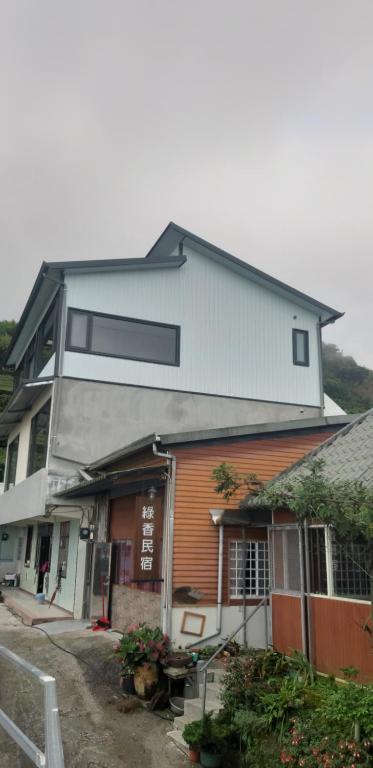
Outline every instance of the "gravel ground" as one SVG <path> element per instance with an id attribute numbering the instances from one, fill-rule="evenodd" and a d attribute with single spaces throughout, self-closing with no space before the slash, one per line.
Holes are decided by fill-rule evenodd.
<path id="1" fill-rule="evenodd" d="M 0 605 L 0 643 L 56 678 L 59 709 L 66 768 L 117 768 L 125 766 L 129 768 L 182 768 L 189 764 L 176 747 L 169 742 L 165 732 L 172 729 L 172 724 L 141 708 L 126 714 L 121 711 L 123 700 L 118 689 L 118 666 L 110 659 L 113 639 L 103 633 L 79 632 L 60 634 L 52 639 L 89 662 L 90 667 L 55 647 L 42 632 L 23 625 L 4 605 Z M 38 683 L 0 659 L 0 706 L 34 742 L 43 749 L 42 691 Z M 20 751 L 0 728 L 0 768 L 29 768 L 33 764 Z"/>

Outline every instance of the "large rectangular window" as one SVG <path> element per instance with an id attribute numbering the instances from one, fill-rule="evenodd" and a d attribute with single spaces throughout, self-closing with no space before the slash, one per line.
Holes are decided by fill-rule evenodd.
<path id="1" fill-rule="evenodd" d="M 176 326 L 136 319 L 87 312 L 70 308 L 68 317 L 67 340 L 66 349 L 73 351 L 80 351 L 93 354 L 130 359 L 146 362 L 151 362 L 169 365 L 179 365 L 179 350 L 180 328 Z"/>
<path id="2" fill-rule="evenodd" d="M 293 364 L 303 366 L 309 366 L 310 363 L 309 358 L 309 333 L 305 330 L 293 329 L 292 335 L 293 351 Z"/>
<path id="3" fill-rule="evenodd" d="M 246 597 L 260 597 L 265 595 L 268 587 L 269 576 L 268 553 L 268 544 L 264 541 L 246 541 L 246 553 L 245 562 L 243 562 L 244 543 L 240 540 L 230 541 L 229 552 L 229 571 L 230 597 L 240 599 L 245 591 Z"/>
<path id="4" fill-rule="evenodd" d="M 4 490 L 7 490 L 15 484 L 17 465 L 18 456 L 19 440 L 19 434 L 9 445 L 8 448 L 7 463 L 5 479 L 4 486 Z"/>
<path id="5" fill-rule="evenodd" d="M 50 413 L 51 402 L 49 399 L 33 418 L 31 424 L 30 443 L 29 447 L 28 468 L 28 476 L 45 467 L 46 463 L 49 433 Z"/>

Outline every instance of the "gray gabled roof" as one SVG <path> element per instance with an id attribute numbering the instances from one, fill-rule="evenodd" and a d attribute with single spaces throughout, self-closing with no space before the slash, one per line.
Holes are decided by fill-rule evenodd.
<path id="1" fill-rule="evenodd" d="M 258 269 L 174 223 L 171 221 L 148 253 L 146 258 L 155 262 L 166 257 L 177 250 L 182 251 L 183 246 L 189 247 L 195 250 L 234 271 L 241 276 L 277 293 L 284 298 L 291 300 L 304 308 L 317 313 L 320 317 L 323 325 L 333 322 L 344 314 L 288 285 Z"/>
<path id="2" fill-rule="evenodd" d="M 359 481 L 368 487 L 373 488 L 373 408 L 359 416 L 302 459 L 272 480 L 270 484 L 292 479 L 305 473 L 312 459 L 322 459 L 324 463 L 324 472 L 331 481 L 342 481 L 346 480 Z"/>
<path id="3" fill-rule="evenodd" d="M 339 416 L 304 418 L 280 422 L 272 422 L 247 425 L 164 434 L 157 434 L 153 433 L 131 443 L 85 466 L 88 471 L 100 470 L 113 463 L 147 448 L 154 443 L 158 443 L 158 447 L 169 449 L 176 445 L 227 440 L 242 438 L 256 438 L 274 434 L 288 434 L 297 433 L 302 430 L 306 432 L 329 427 L 335 427 L 349 423 L 352 417 L 345 415 L 337 415 Z"/>
<path id="4" fill-rule="evenodd" d="M 82 273 L 89 272 L 164 269 L 181 267 L 187 259 L 183 254 L 183 247 L 188 246 L 215 261 L 234 271 L 242 277 L 248 279 L 317 314 L 320 318 L 323 325 L 330 323 L 341 317 L 342 313 L 318 301 L 254 267 L 172 222 L 171 221 L 151 249 L 145 258 L 111 259 L 76 261 L 43 262 L 40 270 L 13 337 L 8 352 L 7 365 L 15 365 L 27 342 L 33 325 L 43 314 L 49 305 L 65 273 L 71 271 Z"/>

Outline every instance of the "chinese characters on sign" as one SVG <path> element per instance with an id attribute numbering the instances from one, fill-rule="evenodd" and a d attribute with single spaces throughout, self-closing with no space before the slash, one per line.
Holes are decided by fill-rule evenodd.
<path id="1" fill-rule="evenodd" d="M 162 498 L 160 494 L 151 503 L 146 496 L 138 496 L 136 504 L 136 544 L 135 557 L 134 580 L 138 582 L 145 581 L 149 582 L 154 581 L 159 581 L 160 575 L 161 554 L 162 546 Z"/>
<path id="2" fill-rule="evenodd" d="M 155 510 L 153 506 L 144 506 L 142 508 L 142 533 L 141 556 L 140 566 L 142 571 L 153 571 L 154 542 L 153 538 L 155 523 L 154 525 L 155 514 Z"/>

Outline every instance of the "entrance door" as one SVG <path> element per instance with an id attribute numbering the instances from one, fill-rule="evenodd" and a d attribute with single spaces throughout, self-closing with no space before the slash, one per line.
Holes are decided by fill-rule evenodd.
<path id="1" fill-rule="evenodd" d="M 112 544 L 104 542 L 95 542 L 93 546 L 92 569 L 92 581 L 90 617 L 93 620 L 103 617 L 108 619 L 110 587 L 111 551 Z"/>
<path id="2" fill-rule="evenodd" d="M 38 537 L 35 562 L 35 566 L 37 573 L 37 593 L 42 593 L 44 590 L 45 575 L 49 574 L 50 568 L 51 548 L 53 528 L 53 524 L 45 524 L 38 527 Z"/>

